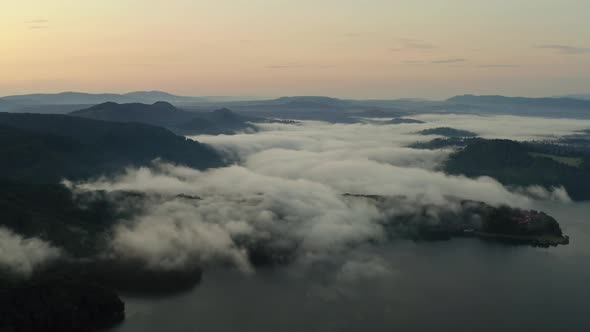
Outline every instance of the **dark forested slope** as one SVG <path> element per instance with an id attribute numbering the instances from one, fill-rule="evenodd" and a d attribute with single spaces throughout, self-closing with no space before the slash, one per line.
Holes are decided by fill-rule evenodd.
<path id="1" fill-rule="evenodd" d="M 22 114 L 0 113 L 0 154 L 4 157 L 0 167 L 0 178 L 30 182 L 55 183 L 64 178 L 79 179 L 118 171 L 124 167 L 144 165 L 157 158 L 174 163 L 201 169 L 223 165 L 219 155 L 209 146 L 176 135 L 166 129 L 137 123 L 118 123 L 92 120 L 60 115 Z"/>
<path id="2" fill-rule="evenodd" d="M 533 185 L 540 185 L 545 187 L 564 186 L 572 198 L 576 200 L 590 200 L 590 164 L 587 156 L 581 156 L 582 162 L 579 166 L 569 165 L 547 156 L 533 154 L 526 144 L 508 140 L 473 140 L 466 147 L 451 155 L 445 166 L 445 171 L 452 174 L 462 174 L 470 177 L 489 176 L 494 178 L 506 185 L 526 186 Z"/>

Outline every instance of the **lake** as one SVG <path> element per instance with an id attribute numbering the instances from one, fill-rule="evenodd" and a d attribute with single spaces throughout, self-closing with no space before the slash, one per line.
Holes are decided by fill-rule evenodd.
<path id="1" fill-rule="evenodd" d="M 220 269 L 206 272 L 201 284 L 189 292 L 179 295 L 156 298 L 125 297 L 128 319 L 114 330 L 118 332 L 183 331 L 471 331 L 588 331 L 590 327 L 590 232 L 590 203 L 544 203 L 537 208 L 555 217 L 571 240 L 571 245 L 548 249 L 487 243 L 474 239 L 456 239 L 445 242 L 416 243 L 402 240 L 377 248 L 364 249 L 388 264 L 388 272 L 360 274 L 359 278 L 342 278 L 338 276 L 339 267 L 313 266 L 302 271 L 295 267 L 259 270 L 253 275 L 245 275 L 237 271 Z"/>

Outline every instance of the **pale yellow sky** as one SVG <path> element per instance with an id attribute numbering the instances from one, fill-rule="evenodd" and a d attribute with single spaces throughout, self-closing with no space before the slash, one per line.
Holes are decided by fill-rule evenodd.
<path id="1" fill-rule="evenodd" d="M 426 97 L 439 98 L 466 93 L 540 96 L 570 93 L 590 93 L 590 0 L 412 0 L 296 0 L 192 0 L 108 0 L 96 1 L 74 0 L 0 0 L 0 95 L 23 93 L 71 91 L 100 92 L 122 92 L 154 89 L 189 95 L 245 95 L 268 96 L 293 95 L 322 95 L 357 98 Z"/>

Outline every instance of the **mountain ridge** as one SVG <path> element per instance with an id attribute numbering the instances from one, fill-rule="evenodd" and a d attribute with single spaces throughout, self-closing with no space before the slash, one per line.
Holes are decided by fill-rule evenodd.
<path id="1" fill-rule="evenodd" d="M 257 129 L 249 122 L 260 121 L 263 119 L 240 115 L 226 108 L 223 108 L 207 112 L 191 112 L 180 109 L 165 101 L 159 101 L 152 104 L 135 103 L 121 104 L 110 102 L 104 103 L 80 110 L 69 113 L 69 115 L 84 118 L 99 120 L 119 122 L 134 122 L 147 124 L 164 127 L 178 134 L 183 135 L 212 134 L 231 134 L 240 131 Z"/>

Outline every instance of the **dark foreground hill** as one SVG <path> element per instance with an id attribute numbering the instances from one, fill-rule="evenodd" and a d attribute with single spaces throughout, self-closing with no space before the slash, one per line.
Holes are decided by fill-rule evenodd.
<path id="1" fill-rule="evenodd" d="M 189 289 L 197 284 L 201 279 L 201 271 L 199 267 L 187 267 L 179 270 L 149 269 L 143 263 L 115 257 L 110 258 L 102 256 L 109 251 L 109 240 L 114 226 L 125 220 L 129 220 L 141 214 L 142 209 L 150 201 L 145 194 L 134 192 L 115 192 L 109 193 L 101 191 L 81 192 L 75 194 L 65 187 L 57 184 L 35 184 L 0 182 L 0 226 L 20 235 L 26 239 L 34 237 L 39 238 L 62 250 L 62 254 L 58 259 L 34 268 L 32 279 L 42 281 L 54 278 L 72 280 L 83 283 L 96 284 L 119 291 L 142 293 L 167 293 Z M 20 282 L 24 278 L 0 267 L 0 287 Z"/>
<path id="2" fill-rule="evenodd" d="M 149 124 L 164 127 L 178 134 L 187 135 L 209 134 L 213 135 L 222 134 L 232 134 L 239 131 L 252 130 L 256 128 L 249 122 L 262 121 L 262 119 L 251 117 L 242 116 L 228 109 L 221 109 L 209 112 L 191 112 L 179 109 L 167 102 L 157 102 L 153 104 L 132 103 L 124 104 L 120 104 L 112 102 L 108 102 L 70 113 L 73 116 L 97 120 L 101 120 L 127 123 L 131 122 Z"/>
<path id="3" fill-rule="evenodd" d="M 134 212 L 131 207 L 138 208 L 142 207 L 140 199 L 137 195 L 106 195 L 101 192 L 89 194 L 75 194 L 65 187 L 59 184 L 43 184 L 10 182 L 4 181 L 0 183 L 0 226 L 5 227 L 27 238 L 32 237 L 39 237 L 63 249 L 70 255 L 77 258 L 96 255 L 104 246 L 109 231 L 120 219 L 131 216 Z"/>
<path id="4" fill-rule="evenodd" d="M 96 284 L 65 279 L 44 279 L 46 280 L 28 282 L 15 287 L 7 288 L 0 287 L 0 331 L 29 332 L 37 331 L 52 332 L 85 332 L 108 328 L 124 320 L 125 315 L 124 304 L 115 292 Z"/>
<path id="5" fill-rule="evenodd" d="M 0 165 L 0 179 L 4 177 L 13 180 L 42 183 L 56 183 L 64 178 L 79 179 L 116 172 L 125 167 L 146 165 L 157 158 L 177 164 L 203 169 L 223 165 L 220 156 L 209 146 L 178 136 L 166 129 L 137 123 L 119 123 L 100 121 L 60 115 L 22 114 L 0 113 L 0 153 L 3 157 L 3 161 Z"/>

